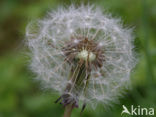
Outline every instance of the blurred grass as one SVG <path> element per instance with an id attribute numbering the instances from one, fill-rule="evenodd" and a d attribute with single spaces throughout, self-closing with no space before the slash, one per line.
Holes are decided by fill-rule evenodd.
<path id="1" fill-rule="evenodd" d="M 76 4 L 80 4 L 81 0 L 71 0 L 67 1 L 63 0 L 2 0 L 0 4 L 0 117 L 58 117 L 62 116 L 63 112 L 63 108 L 59 105 L 53 103 L 57 96 L 53 94 L 49 91 L 43 91 L 40 86 L 38 82 L 33 82 L 33 75 L 28 69 L 27 64 L 28 58 L 23 54 L 25 50 L 23 46 L 24 45 L 23 40 L 24 39 L 25 27 L 29 21 L 44 16 L 47 11 L 51 9 L 56 9 L 60 5 L 68 6 L 72 1 Z M 109 109 L 104 109 L 99 107 L 94 111 L 89 110 L 91 109 L 86 109 L 83 116 L 86 117 L 121 117 L 122 105 L 123 104 L 128 106 L 133 105 L 139 105 L 143 107 L 156 107 L 156 65 L 156 1 L 154 0 L 92 0 L 89 2 L 100 6 L 113 14 L 113 16 L 122 18 L 124 22 L 123 23 L 131 27 L 135 27 L 134 30 L 134 35 L 136 36 L 135 45 L 136 46 L 135 50 L 137 51 L 139 60 L 136 68 L 135 68 L 131 78 L 133 85 L 133 89 L 130 91 L 128 91 L 124 98 L 120 100 L 121 104 L 115 104 L 113 108 Z M 80 109 L 78 109 L 73 111 L 73 117 L 78 117 Z M 84 3 L 87 3 L 87 0 L 85 0 Z"/>

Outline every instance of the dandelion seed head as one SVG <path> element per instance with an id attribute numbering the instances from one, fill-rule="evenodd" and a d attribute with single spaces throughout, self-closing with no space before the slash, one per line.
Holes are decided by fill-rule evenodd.
<path id="1" fill-rule="evenodd" d="M 124 92 L 124 88 L 128 86 L 130 82 L 130 74 L 136 63 L 136 62 L 133 50 L 133 38 L 131 29 L 124 28 L 118 19 L 113 18 L 105 13 L 103 13 L 100 9 L 90 5 L 86 6 L 82 5 L 80 7 L 76 7 L 73 5 L 66 9 L 61 7 L 58 10 L 49 12 L 46 18 L 33 22 L 28 25 L 26 30 L 27 44 L 30 49 L 31 53 L 31 68 L 33 72 L 37 74 L 37 79 L 41 81 L 44 87 L 49 88 L 56 91 L 64 96 L 64 101 L 69 101 L 73 103 L 77 106 L 77 100 L 81 101 L 85 101 L 89 104 L 95 107 L 95 103 L 104 103 L 105 105 L 109 105 L 113 102 L 117 101 L 118 97 L 121 97 Z M 83 72 L 87 72 L 84 77 L 83 81 L 74 85 L 74 80 L 69 78 L 70 74 L 71 75 L 77 76 L 74 73 L 74 69 L 76 69 L 75 61 L 80 64 L 81 63 L 90 68 L 89 73 L 84 69 L 79 69 Z M 71 89 L 74 90 L 69 93 L 69 90 L 64 95 L 65 89 Z M 79 74 L 79 75 L 83 77 L 83 74 Z M 68 103 L 66 102 L 62 102 L 63 104 Z M 76 96 L 79 96 L 78 100 Z M 80 63 L 76 61 L 81 61 Z"/>

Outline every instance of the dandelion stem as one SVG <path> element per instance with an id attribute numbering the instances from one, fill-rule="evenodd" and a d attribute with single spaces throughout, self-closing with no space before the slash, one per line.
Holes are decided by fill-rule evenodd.
<path id="1" fill-rule="evenodd" d="M 73 108 L 71 104 L 70 104 L 66 106 L 65 109 L 64 113 L 64 117 L 71 117 L 71 115 Z"/>

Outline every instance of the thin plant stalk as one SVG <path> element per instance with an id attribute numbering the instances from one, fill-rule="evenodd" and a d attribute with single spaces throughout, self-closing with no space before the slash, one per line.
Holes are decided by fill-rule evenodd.
<path id="1" fill-rule="evenodd" d="M 65 117 L 71 117 L 72 112 L 73 108 L 72 105 L 68 105 L 65 107 L 64 116 Z"/>

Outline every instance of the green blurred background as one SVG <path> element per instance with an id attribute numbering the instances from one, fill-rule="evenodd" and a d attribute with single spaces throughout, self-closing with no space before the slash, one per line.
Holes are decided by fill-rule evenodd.
<path id="1" fill-rule="evenodd" d="M 29 58 L 25 54 L 27 50 L 25 46 L 24 47 L 25 29 L 26 25 L 32 20 L 36 19 L 41 18 L 45 15 L 48 10 L 55 9 L 61 5 L 68 7 L 72 3 L 78 5 L 83 1 L 77 0 L 1 0 L 0 3 L 0 117 L 61 117 L 63 114 L 63 107 L 58 104 L 54 104 L 55 99 L 59 96 L 52 94 L 49 90 L 44 91 L 38 82 L 33 79 L 34 76 L 28 68 L 28 62 Z M 124 98 L 120 98 L 120 103 L 116 104 L 111 108 L 105 108 L 99 107 L 93 111 L 87 108 L 82 116 L 87 117 L 121 117 L 122 106 L 123 104 L 129 107 L 132 105 L 144 107 L 152 107 L 156 109 L 156 42 L 156 0 L 89 0 L 89 2 L 97 5 L 109 12 L 111 12 L 114 17 L 121 17 L 124 24 L 130 27 L 134 27 L 135 42 L 135 49 L 138 54 L 138 64 L 133 71 L 131 78 L 133 86 L 132 90 L 128 91 Z M 74 109 L 72 117 L 79 117 L 80 109 Z M 83 0 L 84 3 L 87 3 L 87 0 Z M 156 111 L 154 116 L 156 117 Z"/>

